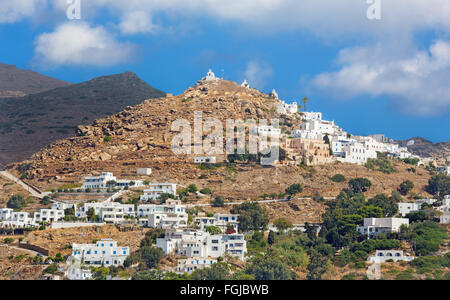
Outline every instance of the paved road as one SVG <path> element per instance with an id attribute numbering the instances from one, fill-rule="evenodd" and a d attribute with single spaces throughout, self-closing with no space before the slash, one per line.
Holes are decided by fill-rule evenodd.
<path id="1" fill-rule="evenodd" d="M 44 193 L 40 192 L 35 188 L 28 184 L 24 182 L 18 178 L 6 171 L 0 171 L 0 176 L 2 176 L 7 179 L 12 181 L 20 185 L 26 190 L 34 197 L 40 198 L 41 199 L 50 194 L 51 193 Z"/>
<path id="2" fill-rule="evenodd" d="M 261 203 L 273 203 L 288 202 L 292 200 L 312 200 L 312 198 L 310 197 L 303 197 L 305 198 L 286 199 L 288 198 L 282 199 L 278 199 L 264 200 L 256 201 L 254 202 Z M 195 207 L 208 207 L 213 205 L 209 203 L 206 204 L 193 204 L 187 205 L 188 208 Z M 226 206 L 233 205 L 239 205 L 245 203 L 252 202 L 250 201 L 239 201 L 237 202 L 229 202 L 225 203 Z M 337 198 L 335 197 L 324 197 L 324 199 L 328 200 L 332 200 Z"/>

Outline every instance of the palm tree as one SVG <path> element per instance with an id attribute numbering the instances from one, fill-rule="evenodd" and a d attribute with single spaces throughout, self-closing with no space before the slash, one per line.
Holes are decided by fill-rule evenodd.
<path id="1" fill-rule="evenodd" d="M 309 101 L 308 97 L 305 96 L 303 99 L 303 104 L 304 110 L 306 113 L 306 103 L 310 102 Z"/>

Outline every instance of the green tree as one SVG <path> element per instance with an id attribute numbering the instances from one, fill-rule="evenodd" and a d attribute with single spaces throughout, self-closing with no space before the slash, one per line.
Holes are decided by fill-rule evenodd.
<path id="1" fill-rule="evenodd" d="M 216 226 L 206 226 L 204 230 L 212 235 L 214 235 L 221 234 L 222 232 L 220 228 Z"/>
<path id="2" fill-rule="evenodd" d="M 349 181 L 349 187 L 352 192 L 356 194 L 363 193 L 368 191 L 372 185 L 372 184 L 369 179 L 363 178 L 354 178 Z"/>
<path id="3" fill-rule="evenodd" d="M 444 174 L 439 174 L 429 179 L 428 184 L 426 188 L 427 192 L 438 197 L 442 197 L 446 195 L 450 195 L 450 176 L 448 176 Z"/>
<path id="4" fill-rule="evenodd" d="M 285 262 L 284 262 L 279 258 L 269 253 L 261 257 L 254 257 L 248 267 L 245 271 L 248 275 L 253 275 L 256 280 L 290 280 L 294 279 L 294 275 L 288 268 Z"/>
<path id="5" fill-rule="evenodd" d="M 197 186 L 194 184 L 190 184 L 188 187 L 188 191 L 191 193 L 196 193 L 198 190 Z"/>
<path id="6" fill-rule="evenodd" d="M 392 197 L 388 197 L 387 195 L 383 194 L 379 194 L 372 198 L 368 201 L 368 205 L 372 205 L 378 207 L 380 207 L 383 211 L 383 215 L 387 217 L 392 217 L 396 215 L 398 211 L 398 206 L 396 202 L 394 201 Z"/>
<path id="7" fill-rule="evenodd" d="M 382 208 L 371 205 L 367 205 L 360 208 L 359 207 L 358 214 L 359 215 L 360 215 L 364 218 L 382 218 L 384 217 Z"/>
<path id="8" fill-rule="evenodd" d="M 278 230 L 281 233 L 290 228 L 292 228 L 293 224 L 284 218 L 279 218 L 273 222 L 274 225 Z"/>
<path id="9" fill-rule="evenodd" d="M 291 197 L 297 194 L 302 193 L 303 189 L 303 188 L 301 184 L 293 184 L 287 188 L 285 192 L 286 192 L 287 196 L 288 194 L 290 198 Z"/>
<path id="10" fill-rule="evenodd" d="M 414 183 L 412 181 L 408 180 L 406 180 L 401 183 L 399 187 L 399 192 L 404 196 L 406 196 L 414 187 Z"/>
<path id="11" fill-rule="evenodd" d="M 218 196 L 212 201 L 211 202 L 212 206 L 217 207 L 223 207 L 225 206 L 225 202 L 222 197 Z"/>
<path id="12" fill-rule="evenodd" d="M 19 210 L 25 208 L 27 204 L 25 199 L 24 199 L 22 195 L 12 195 L 7 203 L 7 207 L 13 209 L 17 209 Z"/>
<path id="13" fill-rule="evenodd" d="M 269 220 L 266 209 L 262 207 L 256 202 L 248 202 L 235 206 L 229 211 L 233 214 L 239 214 L 239 227 L 242 232 L 246 232 L 250 230 L 266 230 Z"/>
<path id="14" fill-rule="evenodd" d="M 226 263 L 222 262 L 219 262 L 214 264 L 210 267 L 209 268 L 199 269 L 195 271 L 191 274 L 190 279 L 195 280 L 227 280 L 229 276 L 230 271 L 230 267 Z"/>
<path id="15" fill-rule="evenodd" d="M 139 250 L 142 260 L 145 264 L 148 269 L 150 269 L 158 267 L 163 256 L 163 253 L 161 248 L 151 247 L 144 247 Z"/>
<path id="16" fill-rule="evenodd" d="M 323 275 L 325 274 L 328 269 L 329 263 L 328 257 L 322 255 L 317 251 L 313 249 L 311 249 L 309 255 L 310 259 L 309 263 L 307 267 L 308 272 L 307 277 L 308 280 L 321 280 Z"/>

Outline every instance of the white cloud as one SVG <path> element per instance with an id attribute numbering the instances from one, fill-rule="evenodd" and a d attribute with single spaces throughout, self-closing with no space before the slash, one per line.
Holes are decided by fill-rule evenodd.
<path id="1" fill-rule="evenodd" d="M 157 26 L 152 23 L 151 17 L 148 13 L 141 11 L 132 11 L 134 12 L 129 12 L 123 15 L 119 27 L 122 33 L 127 34 L 149 33 L 153 33 L 157 30 Z"/>
<path id="2" fill-rule="evenodd" d="M 388 96 L 398 109 L 410 114 L 419 115 L 445 114 L 449 112 L 450 106 L 450 43 L 440 40 L 433 43 L 427 51 L 415 51 L 407 50 L 407 46 L 401 50 L 395 45 L 390 46 L 382 43 L 373 48 L 367 47 L 342 50 L 337 61 L 340 66 L 339 71 L 320 74 L 312 80 L 315 85 L 341 97 L 348 97 L 369 95 L 373 97 L 380 96 Z"/>
<path id="3" fill-rule="evenodd" d="M 267 79 L 268 79 L 273 75 L 273 71 L 270 65 L 264 62 L 261 63 L 256 61 L 252 61 L 247 64 L 247 66 L 244 75 L 247 80 L 251 86 L 258 89 L 262 89 L 263 88 L 265 84 Z"/>
<path id="4" fill-rule="evenodd" d="M 45 8 L 47 5 L 47 0 L 15 0 L 11 1 L 7 0 L 2 0 L 0 3 L 0 23 L 14 23 L 22 20 L 22 19 L 30 17 L 31 18 L 36 14 L 38 10 Z"/>
<path id="5" fill-rule="evenodd" d="M 46 66 L 77 65 L 108 66 L 124 62 L 128 60 L 133 56 L 134 46 L 130 44 L 117 41 L 114 37 L 101 26 L 95 27 L 90 27 L 87 23 L 70 22 L 60 25 L 53 33 L 44 33 L 38 36 L 35 42 L 35 58 L 39 64 Z"/>

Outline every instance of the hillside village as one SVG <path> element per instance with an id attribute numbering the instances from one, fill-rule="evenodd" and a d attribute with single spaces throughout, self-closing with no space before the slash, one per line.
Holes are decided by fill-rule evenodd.
<path id="1" fill-rule="evenodd" d="M 450 158 L 418 157 L 383 135 L 357 136 L 347 132 L 334 121 L 325 120 L 321 112 L 302 111 L 301 105 L 280 100 L 275 88 L 269 95 L 253 89 L 246 80 L 240 85 L 219 78 L 210 70 L 204 78 L 180 95 L 147 100 L 108 118 L 96 120 L 92 125 L 78 127 L 78 136 L 56 142 L 33 155 L 30 160 L 9 165 L 5 170 L 14 181 L 2 184 L 0 196 L 6 198 L 0 209 L 0 229 L 5 250 L 0 252 L 0 265 L 7 264 L 11 276 L 17 276 L 17 264 L 27 259 L 30 267 L 40 266 L 42 278 L 78 280 L 97 279 L 216 279 L 298 279 L 384 279 L 407 277 L 411 279 L 449 278 L 448 232 L 450 200 Z M 227 119 L 280 119 L 279 127 L 259 124 L 247 130 L 248 134 L 277 140 L 280 156 L 268 166 L 260 165 L 262 154 L 203 154 L 175 155 L 170 145 L 176 133 L 171 130 L 172 122 L 181 118 L 192 121 L 195 111 L 202 111 L 205 119 L 212 116 L 223 122 Z M 265 264 L 277 266 L 276 278 L 268 278 L 262 269 Z M 440 273 L 421 269 L 425 259 L 428 264 L 439 265 Z M 371 275 L 365 270 L 374 268 L 386 268 Z M 19 183 L 29 187 L 36 196 L 20 188 Z M 418 242 L 417 232 L 430 232 Z M 8 271 L 0 268 L 0 278 L 7 278 Z M 11 255 L 8 251 L 26 251 L 28 254 Z M 90 242 L 81 236 L 91 234 Z M 425 258 L 435 253 L 433 260 Z"/>

